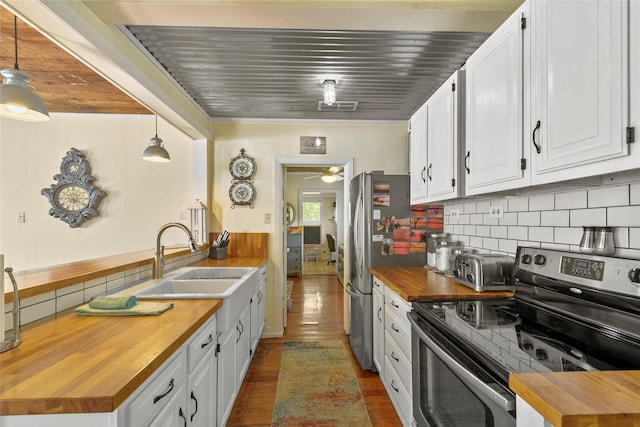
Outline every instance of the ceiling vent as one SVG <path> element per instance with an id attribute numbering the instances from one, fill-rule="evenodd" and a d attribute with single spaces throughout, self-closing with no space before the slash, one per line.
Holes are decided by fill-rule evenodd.
<path id="1" fill-rule="evenodd" d="M 338 112 L 351 112 L 356 111 L 359 103 L 359 101 L 337 101 L 332 104 L 328 104 L 323 101 L 318 101 L 318 111 Z"/>

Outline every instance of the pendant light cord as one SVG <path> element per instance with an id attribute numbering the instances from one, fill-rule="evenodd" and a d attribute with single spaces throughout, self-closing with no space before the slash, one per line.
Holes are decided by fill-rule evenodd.
<path id="1" fill-rule="evenodd" d="M 155 127 L 156 129 L 155 136 L 157 139 L 157 117 L 158 117 L 156 113 L 155 118 Z"/>
<path id="2" fill-rule="evenodd" d="M 18 62 L 18 50 L 17 23 L 17 17 L 18 16 L 14 15 L 14 36 L 15 56 L 15 61 L 14 68 L 19 71 Z"/>

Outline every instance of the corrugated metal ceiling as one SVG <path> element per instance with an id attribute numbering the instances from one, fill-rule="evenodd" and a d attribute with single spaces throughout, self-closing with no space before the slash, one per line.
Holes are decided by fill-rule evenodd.
<path id="1" fill-rule="evenodd" d="M 130 25 L 121 28 L 181 86 L 212 119 L 291 119 L 406 120 L 466 59 L 488 37 L 489 33 L 301 30 Z M 358 102 L 356 111 L 318 111 L 318 102 L 323 99 L 322 81 L 328 78 L 337 79 L 337 101 Z"/>

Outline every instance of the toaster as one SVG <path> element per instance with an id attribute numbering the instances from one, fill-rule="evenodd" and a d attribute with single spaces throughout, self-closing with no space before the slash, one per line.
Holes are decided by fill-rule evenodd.
<path id="1" fill-rule="evenodd" d="M 490 291 L 508 291 L 514 289 L 515 279 L 515 258 L 506 255 L 463 253 L 457 256 L 454 263 L 454 268 L 452 272 L 455 282 L 464 285 L 473 289 L 477 292 Z"/>

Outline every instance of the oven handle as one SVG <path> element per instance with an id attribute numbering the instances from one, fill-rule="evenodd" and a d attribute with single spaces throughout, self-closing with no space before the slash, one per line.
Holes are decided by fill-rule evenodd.
<path id="1" fill-rule="evenodd" d="M 407 314 L 413 330 L 418 336 L 420 340 L 424 341 L 431 351 L 437 355 L 445 364 L 449 368 L 470 386 L 490 399 L 506 411 L 513 411 L 515 408 L 515 399 L 510 396 L 505 396 L 492 388 L 474 375 L 452 357 L 421 330 L 420 326 L 416 322 L 417 314 L 409 312 Z"/>

